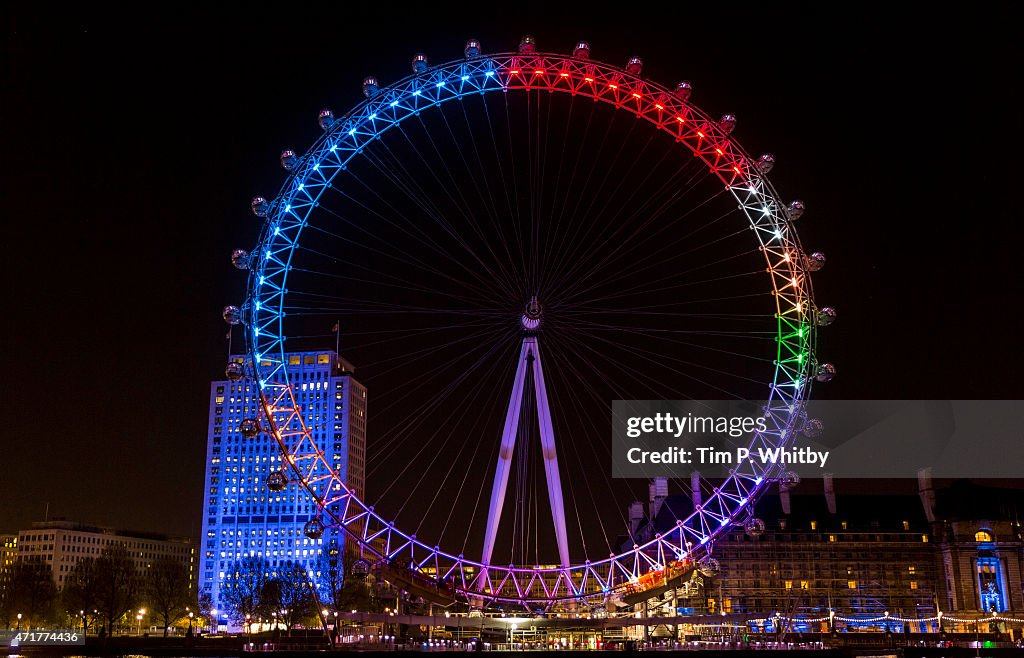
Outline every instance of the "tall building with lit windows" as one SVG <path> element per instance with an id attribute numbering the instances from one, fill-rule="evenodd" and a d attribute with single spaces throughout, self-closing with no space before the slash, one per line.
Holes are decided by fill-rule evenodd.
<path id="1" fill-rule="evenodd" d="M 282 461 L 276 442 L 265 433 L 246 439 L 238 429 L 243 419 L 258 416 L 255 385 L 248 379 L 235 382 L 224 380 L 211 383 L 199 576 L 200 590 L 209 594 L 222 624 L 226 622 L 227 611 L 220 605 L 221 591 L 233 563 L 248 554 L 266 558 L 272 569 L 291 560 L 314 570 L 321 556 L 332 547 L 343 550 L 344 534 L 330 527 L 318 540 L 304 535 L 303 526 L 315 513 L 315 503 L 293 483 L 278 493 L 267 488 L 267 474 L 280 469 Z M 358 494 L 364 494 L 367 396 L 366 388 L 353 377 L 354 368 L 334 351 L 310 351 L 287 354 L 287 368 L 308 426 L 314 429 L 316 443 L 333 457 L 333 466 Z M 243 364 L 247 357 L 235 354 L 230 361 Z"/>

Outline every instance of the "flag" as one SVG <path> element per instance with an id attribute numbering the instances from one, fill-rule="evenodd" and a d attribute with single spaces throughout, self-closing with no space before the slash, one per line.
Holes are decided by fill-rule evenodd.
<path id="1" fill-rule="evenodd" d="M 338 333 L 340 330 L 340 322 L 336 322 L 333 326 L 332 331 L 334 333 Z"/>

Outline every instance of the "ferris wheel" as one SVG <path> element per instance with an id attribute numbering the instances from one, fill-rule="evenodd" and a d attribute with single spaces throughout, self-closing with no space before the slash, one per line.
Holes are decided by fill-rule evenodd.
<path id="1" fill-rule="evenodd" d="M 296 486 L 314 501 L 317 513 L 304 530 L 311 538 L 337 527 L 383 564 L 405 571 L 409 582 L 460 598 L 529 605 L 612 596 L 648 574 L 682 562 L 713 567 L 708 555 L 717 535 L 735 524 L 756 535 L 765 526 L 750 513 L 755 500 L 771 482 L 792 485 L 792 474 L 746 461 L 715 482 L 695 475 L 672 485 L 691 495 L 660 510 L 660 531 L 643 538 L 627 507 L 648 484 L 610 479 L 610 401 L 617 399 L 764 399 L 764 426 L 743 439 L 750 448 L 788 446 L 799 431 L 817 431 L 802 410 L 813 381 L 830 381 L 836 369 L 815 356 L 816 328 L 833 322 L 836 310 L 814 304 L 810 274 L 824 266 L 825 255 L 805 252 L 794 229 L 805 204 L 781 199 L 768 179 L 774 156 L 750 157 L 735 139 L 736 116 L 713 118 L 693 105 L 689 81 L 668 88 L 645 78 L 637 56 L 622 68 L 591 59 L 589 43 L 579 41 L 569 54 L 538 52 L 533 37 L 524 37 L 515 52 L 484 54 L 477 39 L 468 41 L 461 59 L 434 66 L 420 53 L 413 58 L 411 75 L 387 86 L 365 77 L 362 101 L 341 116 L 324 109 L 318 117 L 323 133 L 303 155 L 289 149 L 280 154 L 287 178 L 275 199 L 253 198 L 252 211 L 265 221 L 256 247 L 232 253 L 235 266 L 249 272 L 246 302 L 224 309 L 227 322 L 244 324 L 249 361 L 228 366 L 229 379 L 252 378 L 263 413 L 243 422 L 243 435 L 270 434 L 280 446 L 283 468 L 267 473 L 265 486 L 276 491 Z M 303 410 L 287 365 L 287 353 L 321 347 L 335 321 L 342 350 L 369 391 L 367 492 L 348 487 L 317 430 L 322 419 Z"/>

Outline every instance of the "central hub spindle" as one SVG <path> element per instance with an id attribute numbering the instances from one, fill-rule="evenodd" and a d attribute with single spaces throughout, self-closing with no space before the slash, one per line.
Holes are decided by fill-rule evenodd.
<path id="1" fill-rule="evenodd" d="M 524 312 L 521 318 L 521 324 L 523 329 L 527 332 L 533 333 L 538 332 L 541 326 L 543 309 L 536 296 L 532 296 L 529 301 L 525 304 Z"/>

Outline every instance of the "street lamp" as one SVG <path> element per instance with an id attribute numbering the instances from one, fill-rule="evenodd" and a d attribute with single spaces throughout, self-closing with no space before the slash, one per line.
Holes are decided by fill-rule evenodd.
<path id="1" fill-rule="evenodd" d="M 140 614 L 136 614 L 135 618 L 136 618 L 138 626 L 138 628 L 137 635 L 141 635 L 141 625 L 142 615 Z"/>
<path id="2" fill-rule="evenodd" d="M 188 614 L 189 621 L 188 634 L 190 637 L 192 634 L 192 625 L 194 614 L 193 612 L 189 611 Z"/>
<path id="3" fill-rule="evenodd" d="M 22 618 L 23 617 L 22 613 L 18 613 L 17 616 L 17 630 L 20 631 L 20 627 Z"/>

